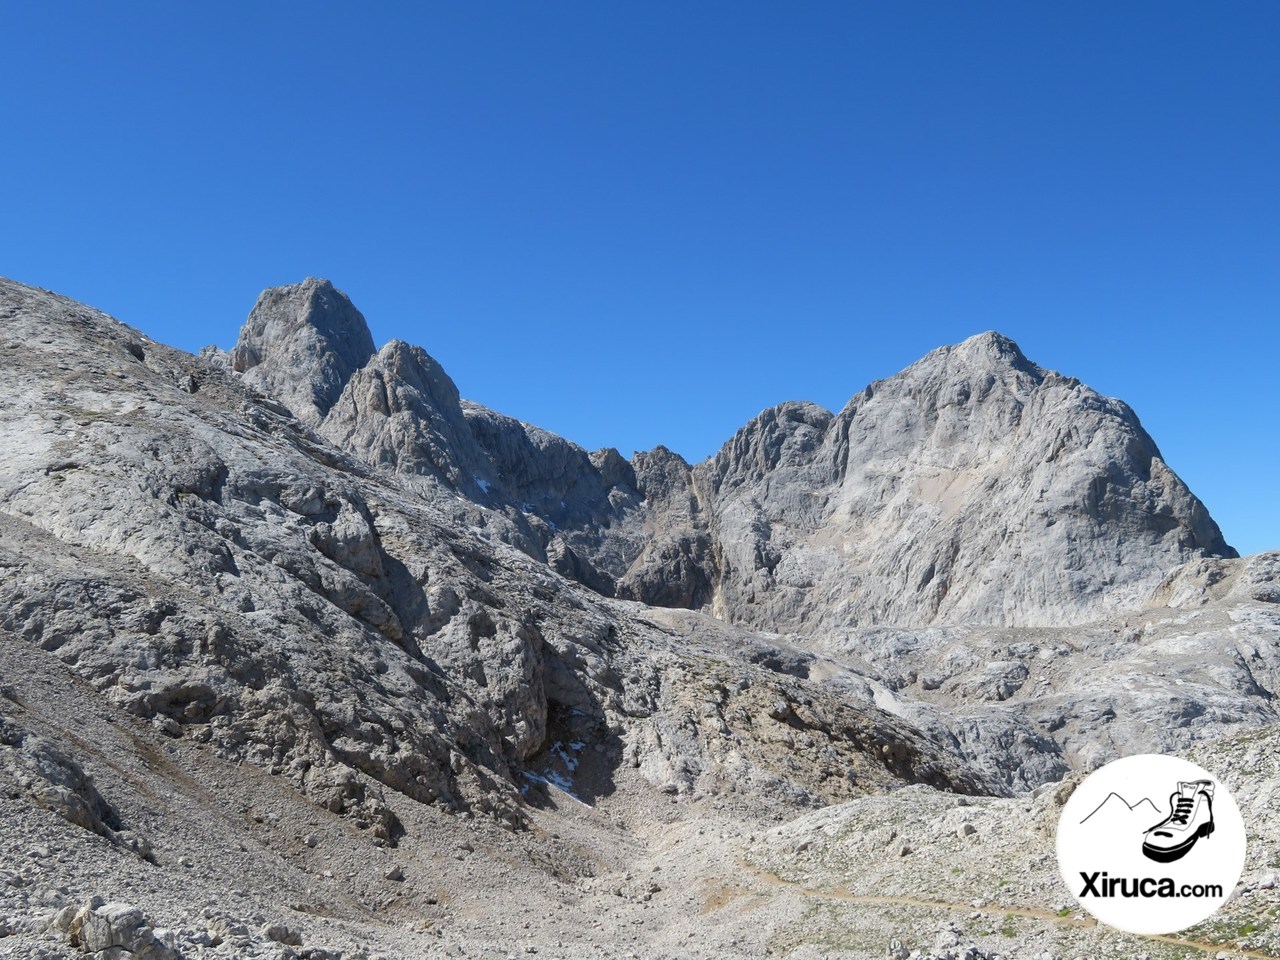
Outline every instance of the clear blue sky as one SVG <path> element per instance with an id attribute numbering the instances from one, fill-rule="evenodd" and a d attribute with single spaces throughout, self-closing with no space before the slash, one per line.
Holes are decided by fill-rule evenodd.
<path id="1" fill-rule="evenodd" d="M 662 442 L 695 461 L 711 453 L 758 410 L 785 399 L 809 399 L 836 409 L 870 380 L 891 374 L 935 346 L 995 328 L 1018 340 L 1031 358 L 1131 403 L 1166 454 L 1243 552 L 1280 547 L 1277 356 L 1280 346 L 1280 12 L 1279 2 L 1042 3 L 485 2 L 374 4 L 11 3 L 0 5 L 0 273 L 80 298 L 175 346 L 228 345 L 260 289 L 311 275 L 329 276 L 367 315 L 379 343 L 394 336 L 421 344 L 447 367 L 465 396 L 559 432 L 590 448 L 644 449 Z"/>

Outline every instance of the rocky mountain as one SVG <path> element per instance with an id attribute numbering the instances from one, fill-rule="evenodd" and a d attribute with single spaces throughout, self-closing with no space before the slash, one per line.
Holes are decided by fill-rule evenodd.
<path id="1" fill-rule="evenodd" d="M 1280 553 L 1238 559 L 1127 407 L 1029 362 L 1010 341 L 991 333 L 943 349 L 855 396 L 840 414 L 791 403 L 760 414 L 709 460 L 692 467 L 671 451 L 593 451 L 468 401 L 425 350 L 396 341 L 376 350 L 360 312 L 326 280 L 265 291 L 230 353 L 181 354 L 82 304 L 0 280 L 0 415 L 7 455 L 0 463 L 0 815 L 0 956 L 124 955 L 173 956 L 434 956 L 526 945 L 553 955 L 759 955 L 772 933 L 725 918 L 720 935 L 690 948 L 700 913 L 760 892 L 756 883 L 715 893 L 720 862 L 738 862 L 759 832 L 800 812 L 898 795 L 1016 797 L 1126 752 L 1183 749 L 1274 725 L 1280 651 Z M 622 922 L 575 929 L 563 911 L 612 911 Z"/>
<path id="2" fill-rule="evenodd" d="M 268 395 L 280 398 L 301 421 L 314 427 L 327 415 L 352 375 L 366 364 L 374 352 L 373 341 L 363 317 L 346 297 L 324 280 L 308 279 L 298 286 L 268 289 L 262 293 L 228 359 L 233 370 L 244 375 L 244 380 Z"/>
<path id="3" fill-rule="evenodd" d="M 992 332 L 936 351 L 894 377 L 869 385 L 836 414 L 806 403 L 787 403 L 759 414 L 707 462 L 693 467 L 663 448 L 624 460 L 614 449 L 589 453 L 562 439 L 460 399 L 455 385 L 425 352 L 394 341 L 361 366 L 346 348 L 315 354 L 325 343 L 367 343 L 370 336 L 358 311 L 322 280 L 264 293 L 232 354 L 234 369 L 245 369 L 241 357 L 261 358 L 245 379 L 266 386 L 273 370 L 291 370 L 276 398 L 301 405 L 296 414 L 346 451 L 380 468 L 458 493 L 489 512 L 498 536 L 604 595 L 708 611 L 722 619 L 763 629 L 830 630 L 877 625 L 916 627 L 940 623 L 1027 626 L 1081 622 L 1142 607 L 1173 566 L 1196 558 L 1235 556 L 1206 510 L 1168 466 L 1130 408 L 1030 362 L 1012 341 Z"/>
<path id="4" fill-rule="evenodd" d="M 990 332 L 936 351 L 896 376 L 870 385 L 834 417 L 811 405 L 788 404 L 761 414 L 700 470 L 696 482 L 708 492 L 720 572 L 715 611 L 745 623 L 830 630 L 850 626 L 962 623 L 1019 626 L 1077 623 L 1143 606 L 1171 568 L 1196 557 L 1234 555 L 1205 509 L 1161 459 L 1158 449 L 1127 405 L 1102 397 L 1079 382 L 1033 365 L 1007 338 Z"/>

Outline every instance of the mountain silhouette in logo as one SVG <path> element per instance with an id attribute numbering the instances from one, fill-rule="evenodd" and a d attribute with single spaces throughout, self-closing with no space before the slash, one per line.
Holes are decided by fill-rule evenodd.
<path id="1" fill-rule="evenodd" d="M 1134 818 L 1141 819 L 1145 822 L 1155 822 L 1148 817 L 1159 819 L 1161 815 L 1160 810 L 1151 799 L 1145 797 L 1133 803 L 1129 803 L 1124 797 L 1112 791 L 1097 808 L 1080 821 L 1083 824 L 1095 818 L 1094 823 Z"/>

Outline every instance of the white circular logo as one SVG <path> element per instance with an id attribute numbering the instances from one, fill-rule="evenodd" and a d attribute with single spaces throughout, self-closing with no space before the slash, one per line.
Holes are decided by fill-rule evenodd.
<path id="1" fill-rule="evenodd" d="M 1148 754 L 1118 759 L 1094 772 L 1075 789 L 1062 811 L 1057 834 L 1057 853 L 1062 875 L 1070 892 L 1097 921 L 1136 934 L 1167 934 L 1206 920 L 1226 901 L 1239 881 L 1246 853 L 1246 833 L 1237 805 L 1225 786 L 1201 767 L 1176 757 Z"/>

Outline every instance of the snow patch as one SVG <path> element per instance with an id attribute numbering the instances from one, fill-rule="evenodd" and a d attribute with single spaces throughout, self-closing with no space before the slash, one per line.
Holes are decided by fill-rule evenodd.
<path id="1" fill-rule="evenodd" d="M 561 741 L 556 741 L 548 750 L 560 759 L 571 773 L 576 770 L 579 764 L 579 758 L 574 756 L 565 749 Z M 570 747 L 576 752 L 580 751 L 584 745 L 580 743 L 570 744 Z"/>
<path id="2" fill-rule="evenodd" d="M 554 788 L 585 807 L 591 806 L 574 793 L 572 781 L 560 775 L 553 773 L 541 775 L 526 771 L 522 774 L 527 780 Z M 528 795 L 528 784 L 521 791 L 522 795 Z"/>
<path id="3" fill-rule="evenodd" d="M 573 776 L 581 761 L 577 755 L 585 748 L 586 743 L 578 741 L 570 742 L 566 748 L 564 741 L 557 740 L 547 749 L 547 754 L 562 765 L 563 771 L 555 769 L 553 765 L 548 765 L 539 771 L 524 771 L 523 776 L 529 781 L 553 787 L 585 806 L 591 806 L 577 795 Z M 528 784 L 522 788 L 522 795 L 527 795 Z"/>

